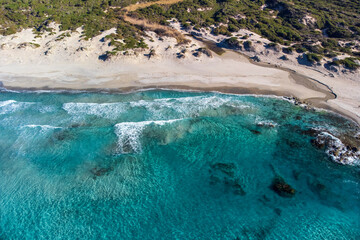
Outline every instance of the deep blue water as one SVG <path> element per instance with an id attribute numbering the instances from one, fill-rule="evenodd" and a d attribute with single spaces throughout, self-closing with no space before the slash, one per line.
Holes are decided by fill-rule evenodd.
<path id="1" fill-rule="evenodd" d="M 353 134 L 355 127 L 351 122 L 329 112 L 308 110 L 281 99 L 266 97 L 225 95 L 214 93 L 195 93 L 158 90 L 123 94 L 52 92 L 0 92 L 0 239 L 360 239 L 360 174 L 358 165 L 343 165 L 332 161 L 323 149 L 317 149 L 309 142 L 314 138 L 305 132 L 311 128 L 324 129 L 341 134 Z M 295 194 L 286 196 L 277 193 L 271 188 L 274 178 L 281 179 L 295 189 Z"/>

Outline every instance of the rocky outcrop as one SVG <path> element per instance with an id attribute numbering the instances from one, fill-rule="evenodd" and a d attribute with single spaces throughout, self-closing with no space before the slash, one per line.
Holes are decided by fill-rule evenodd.
<path id="1" fill-rule="evenodd" d="M 360 149 L 356 146 L 346 145 L 338 138 L 328 132 L 320 132 L 315 138 L 311 140 L 311 144 L 318 149 L 324 150 L 330 157 L 334 161 L 338 163 L 350 165 L 354 165 L 355 164 L 360 163 Z"/>

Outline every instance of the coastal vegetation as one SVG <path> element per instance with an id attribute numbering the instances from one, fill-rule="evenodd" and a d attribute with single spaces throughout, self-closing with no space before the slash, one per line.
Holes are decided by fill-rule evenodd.
<path id="1" fill-rule="evenodd" d="M 205 27 L 216 26 L 214 33 L 219 34 L 228 35 L 240 28 L 248 29 L 258 33 L 274 42 L 284 43 L 287 41 L 303 41 L 311 39 L 326 39 L 330 38 L 345 39 L 357 38 L 360 33 L 360 22 L 359 18 L 360 10 L 360 6 L 356 0 L 347 0 L 341 1 L 331 0 L 327 1 L 323 0 L 316 1 L 306 0 L 295 0 L 291 1 L 285 0 L 243 0 L 239 1 L 229 0 L 220 1 L 212 0 L 186 0 L 170 6 L 160 6 L 154 5 L 137 11 L 140 16 L 160 22 L 172 18 L 179 19 L 184 25 L 189 24 L 198 28 Z"/>
<path id="2" fill-rule="evenodd" d="M 129 18 L 134 19 L 145 20 L 151 23 L 165 26 L 169 24 L 169 19 L 177 19 L 184 28 L 198 30 L 202 28 L 212 30 L 213 35 L 222 35 L 230 37 L 240 29 L 248 29 L 268 39 L 274 44 L 281 44 L 289 47 L 283 49 L 284 54 L 290 54 L 295 51 L 299 53 L 306 53 L 308 60 L 317 62 L 323 56 L 332 58 L 342 53 L 349 55 L 349 60 L 343 60 L 343 65 L 351 69 L 357 68 L 356 60 L 360 55 L 359 45 L 354 43 L 360 41 L 360 6 L 357 0 L 319 0 L 315 1 L 309 0 L 198 0 L 169 1 L 170 5 L 164 4 L 148 4 L 147 0 L 142 1 L 141 7 L 131 8 L 125 7 L 140 1 L 134 0 L 25 0 L 18 1 L 8 0 L 0 0 L 0 34 L 7 35 L 15 33 L 26 28 L 33 28 L 39 38 L 43 32 L 53 32 L 48 23 L 55 22 L 60 24 L 60 29 L 74 31 L 82 26 L 83 39 L 87 40 L 111 28 L 117 28 L 117 33 L 108 37 L 116 51 L 132 48 L 146 48 L 143 38 L 146 28 L 142 25 L 128 20 Z M 234 39 L 229 39 L 228 44 L 240 46 Z M 249 48 L 252 42 L 244 42 L 245 48 Z M 58 39 L 65 38 L 66 34 Z M 248 38 L 245 34 L 242 39 Z"/>
<path id="3" fill-rule="evenodd" d="M 142 41 L 142 31 L 134 26 L 125 21 L 121 18 L 119 13 L 120 9 L 115 7 L 123 7 L 136 1 L 118 0 L 105 1 L 101 0 L 90 0 L 86 1 L 80 0 L 63 0 L 59 1 L 55 0 L 49 0 L 41 1 L 39 0 L 25 1 L 0 0 L 0 34 L 7 35 L 15 33 L 26 28 L 34 28 L 34 32 L 39 36 L 44 32 L 51 32 L 54 30 L 48 26 L 52 22 L 60 23 L 60 30 L 67 30 L 74 31 L 80 27 L 83 27 L 83 38 L 86 40 L 98 35 L 105 30 L 112 28 L 117 28 L 117 33 L 113 38 L 124 39 L 124 43 L 120 44 L 116 44 L 112 40 L 112 44 L 119 48 L 145 47 Z M 70 36 L 70 33 L 64 33 L 56 39 L 59 41 Z"/>
<path id="4" fill-rule="evenodd" d="M 360 68 L 360 65 L 357 63 L 355 58 L 348 57 L 348 58 L 343 59 L 339 60 L 335 60 L 330 63 L 330 65 L 340 66 L 341 65 L 347 68 L 352 70 L 356 70 L 356 69 Z"/>
<path id="5" fill-rule="evenodd" d="M 310 63 L 320 62 L 321 60 L 321 56 L 318 55 L 313 53 L 309 53 L 305 54 L 308 61 L 312 62 Z"/>

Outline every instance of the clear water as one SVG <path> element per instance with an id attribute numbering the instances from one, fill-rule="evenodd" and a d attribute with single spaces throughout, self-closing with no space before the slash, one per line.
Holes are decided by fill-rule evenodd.
<path id="1" fill-rule="evenodd" d="M 354 126 L 348 121 L 327 112 L 309 111 L 280 99 L 264 97 L 224 95 L 213 93 L 190 93 L 171 91 L 146 91 L 126 94 L 30 92 L 0 92 L 0 239 L 360 239 L 359 167 L 343 165 L 332 162 L 323 150 L 316 149 L 310 144 L 311 137 L 302 132 L 316 126 L 340 133 L 353 132 Z M 281 197 L 269 187 L 276 176 L 280 176 L 297 191 L 293 197 Z"/>

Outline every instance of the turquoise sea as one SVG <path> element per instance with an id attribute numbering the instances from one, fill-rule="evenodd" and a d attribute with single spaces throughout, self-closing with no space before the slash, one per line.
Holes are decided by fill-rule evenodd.
<path id="1" fill-rule="evenodd" d="M 227 95 L 218 93 L 184 92 L 164 90 L 151 90 L 130 93 L 1 91 L 0 99 L 0 239 L 227 239 L 360 239 L 360 170 L 357 158 L 349 164 L 341 164 L 332 159 L 325 148 L 318 149 L 310 142 L 316 137 L 311 132 L 325 130 L 338 135 L 356 135 L 357 128 L 353 123 L 337 115 L 324 111 L 307 110 L 281 98 L 250 96 Z"/>

